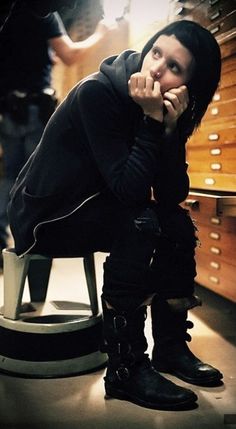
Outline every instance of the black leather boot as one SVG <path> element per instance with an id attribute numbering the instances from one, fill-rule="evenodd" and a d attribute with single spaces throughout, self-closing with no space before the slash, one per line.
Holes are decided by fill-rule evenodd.
<path id="1" fill-rule="evenodd" d="M 105 345 L 104 349 L 108 354 L 109 357 L 108 366 L 105 378 L 105 389 L 107 397 L 111 397 L 126 400 L 148 408 L 167 410 L 178 410 L 196 407 L 197 396 L 190 390 L 176 385 L 159 374 L 152 366 L 147 354 L 145 354 L 147 347 L 147 343 L 144 333 L 144 324 L 146 313 L 146 307 L 142 306 L 130 313 L 118 311 L 107 307 L 106 303 L 103 303 L 104 321 L 104 333 Z"/>
<path id="2" fill-rule="evenodd" d="M 152 363 L 156 370 L 174 375 L 183 380 L 189 383 L 202 386 L 214 386 L 221 385 L 223 376 L 219 370 L 203 362 L 194 355 L 190 350 L 186 342 L 191 340 L 191 336 L 186 332 L 193 327 L 193 323 L 187 320 L 187 311 L 173 311 L 168 302 L 155 297 L 152 302 L 151 308 L 152 320 L 152 330 L 154 341 L 154 345 L 152 357 Z"/>

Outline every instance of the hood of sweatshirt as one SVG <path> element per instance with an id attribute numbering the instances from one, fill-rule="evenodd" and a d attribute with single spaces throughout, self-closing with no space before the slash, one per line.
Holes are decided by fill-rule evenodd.
<path id="1" fill-rule="evenodd" d="M 141 54 L 135 51 L 131 50 L 127 50 L 118 55 L 112 56 L 107 58 L 101 63 L 100 67 L 100 71 L 108 78 L 112 85 L 117 94 L 128 101 L 129 97 L 128 90 L 128 82 L 131 75 L 136 72 L 140 71 L 140 62 Z"/>

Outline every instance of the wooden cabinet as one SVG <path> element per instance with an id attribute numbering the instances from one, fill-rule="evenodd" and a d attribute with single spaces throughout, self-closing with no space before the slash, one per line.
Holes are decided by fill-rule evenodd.
<path id="1" fill-rule="evenodd" d="M 197 132 L 193 135 L 189 142 L 187 151 L 188 157 L 191 188 L 236 192 L 236 123 L 235 119 L 236 107 L 236 56 L 234 52 L 235 48 L 236 38 L 232 36 L 231 40 L 227 40 L 227 45 L 224 50 L 224 42 L 221 46 L 222 56 L 222 72 L 220 85 L 205 115 L 201 126 Z"/>
<path id="2" fill-rule="evenodd" d="M 198 235 L 200 242 L 200 246 L 196 250 L 197 274 L 196 281 L 201 284 L 206 286 L 216 292 L 236 302 L 236 281 L 235 283 L 236 272 L 236 195 L 228 195 L 191 192 L 183 205 L 183 206 L 189 210 L 192 218 L 195 222 L 198 229 Z"/>
<path id="3" fill-rule="evenodd" d="M 190 139 L 187 145 L 187 160 L 189 164 L 189 170 L 191 193 L 183 205 L 190 210 L 192 217 L 196 222 L 202 247 L 196 249 L 197 273 L 197 282 L 236 302 L 236 0 L 199 0 L 179 1 L 171 0 L 170 5 L 170 20 L 189 19 L 198 22 L 209 30 L 216 38 L 220 46 L 222 59 L 222 70 L 220 84 L 199 128 Z"/>

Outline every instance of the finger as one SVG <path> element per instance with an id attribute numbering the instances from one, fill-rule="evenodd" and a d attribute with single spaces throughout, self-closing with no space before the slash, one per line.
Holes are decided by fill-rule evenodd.
<path id="1" fill-rule="evenodd" d="M 153 85 L 153 90 L 155 95 L 159 95 L 161 94 L 160 87 L 160 83 L 159 81 L 155 81 Z"/>
<path id="2" fill-rule="evenodd" d="M 185 104 L 186 108 L 189 103 L 189 95 L 187 87 L 184 85 L 183 85 L 179 88 L 179 92 L 180 91 L 178 96 L 183 104 Z"/>
<path id="3" fill-rule="evenodd" d="M 181 104 L 182 103 L 183 103 L 188 105 L 189 101 L 189 96 L 187 87 L 184 85 L 181 86 L 177 88 L 173 88 L 167 91 L 168 92 L 175 94 L 179 99 Z"/>
<path id="4" fill-rule="evenodd" d="M 154 87 L 154 81 L 152 77 L 150 76 L 149 75 L 146 79 L 146 89 L 147 93 L 151 93 L 153 91 Z"/>
<path id="5" fill-rule="evenodd" d="M 169 114 L 171 114 L 171 116 L 174 116 L 175 114 L 175 110 L 171 102 L 170 101 L 165 99 L 163 102 L 163 103 L 165 106 Z"/>
<path id="6" fill-rule="evenodd" d="M 172 105 L 174 108 L 174 109 L 178 111 L 181 110 L 181 103 L 177 95 L 171 92 L 166 92 L 164 95 L 164 100 L 168 100 Z"/>
<path id="7" fill-rule="evenodd" d="M 141 92 L 146 88 L 146 78 L 145 76 L 140 74 L 137 78 L 137 87 L 138 91 L 142 91 Z"/>
<path id="8" fill-rule="evenodd" d="M 168 91 L 164 94 L 164 98 L 170 100 L 175 108 L 178 115 L 180 115 L 185 111 L 187 107 L 189 102 L 189 98 L 187 88 L 185 87 L 183 88 L 179 87 L 181 88 L 170 89 L 172 90 Z"/>
<path id="9" fill-rule="evenodd" d="M 137 74 L 134 74 L 130 76 L 129 85 L 130 93 L 133 94 L 134 94 L 137 87 L 137 84 L 138 78 Z"/>

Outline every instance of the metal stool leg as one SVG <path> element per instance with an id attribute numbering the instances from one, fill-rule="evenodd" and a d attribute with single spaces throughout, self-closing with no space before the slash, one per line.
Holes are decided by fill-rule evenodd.
<path id="1" fill-rule="evenodd" d="M 91 307 L 92 313 L 94 316 L 98 314 L 98 304 L 97 293 L 96 274 L 95 269 L 94 254 L 91 254 L 83 258 L 83 261 L 88 290 Z"/>
<path id="2" fill-rule="evenodd" d="M 19 318 L 19 315 L 22 298 L 26 278 L 30 259 L 30 254 L 20 258 L 16 255 L 13 250 L 9 249 L 4 249 L 3 252 L 4 274 L 4 308 L 3 313 L 4 317 L 9 319 L 16 320 Z"/>

